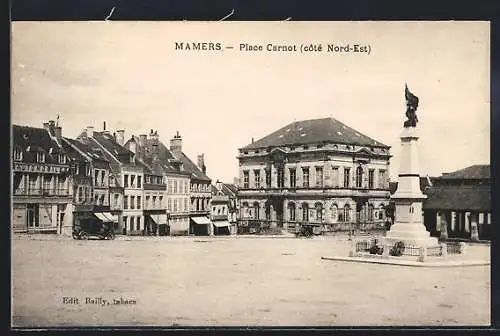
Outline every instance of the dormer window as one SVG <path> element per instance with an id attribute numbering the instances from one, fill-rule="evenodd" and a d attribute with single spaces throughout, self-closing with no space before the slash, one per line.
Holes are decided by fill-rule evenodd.
<path id="1" fill-rule="evenodd" d="M 17 161 L 21 161 L 23 156 L 22 154 L 23 154 L 21 149 L 19 148 L 15 148 L 14 151 L 14 160 Z"/>
<path id="2" fill-rule="evenodd" d="M 46 162 L 45 161 L 45 153 L 41 152 L 37 152 L 37 162 L 42 163 Z"/>
<path id="3" fill-rule="evenodd" d="M 59 154 L 58 157 L 58 162 L 61 164 L 65 164 L 66 162 L 66 156 L 62 154 Z"/>

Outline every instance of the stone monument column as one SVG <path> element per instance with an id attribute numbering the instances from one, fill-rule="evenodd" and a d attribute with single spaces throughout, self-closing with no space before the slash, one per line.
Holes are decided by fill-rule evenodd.
<path id="1" fill-rule="evenodd" d="M 430 233 L 427 231 L 423 222 L 423 214 L 422 205 L 427 196 L 422 193 L 420 186 L 420 182 L 418 149 L 419 129 L 417 126 L 417 118 L 415 112 L 418 105 L 418 98 L 411 94 L 407 88 L 405 90 L 408 109 L 406 115 L 408 119 L 404 124 L 403 132 L 400 137 L 401 141 L 401 156 L 397 190 L 390 198 L 394 200 L 395 206 L 395 219 L 394 223 L 386 234 L 384 241 L 385 245 L 390 246 L 394 245 L 397 241 L 402 241 L 407 245 L 411 245 L 419 247 L 424 246 L 434 246 L 438 245 L 438 239 L 434 237 L 430 237 Z"/>

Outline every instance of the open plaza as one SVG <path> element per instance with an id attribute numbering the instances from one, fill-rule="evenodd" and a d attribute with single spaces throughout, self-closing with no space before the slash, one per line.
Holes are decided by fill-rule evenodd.
<path id="1" fill-rule="evenodd" d="M 490 325 L 490 266 L 439 268 L 411 267 L 322 260 L 324 255 L 346 255 L 350 241 L 344 236 L 320 236 L 312 238 L 232 236 L 222 237 L 119 237 L 112 241 L 79 241 L 55 235 L 36 235 L 32 236 L 14 236 L 12 242 L 12 274 L 13 284 L 12 319 L 13 327 L 132 326 L 423 326 Z M 469 243 L 464 258 L 490 260 L 490 245 Z"/>

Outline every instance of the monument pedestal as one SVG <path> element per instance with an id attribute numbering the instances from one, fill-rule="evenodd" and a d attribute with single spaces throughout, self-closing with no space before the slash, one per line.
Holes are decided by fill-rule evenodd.
<path id="1" fill-rule="evenodd" d="M 398 177 L 398 186 L 396 191 L 391 198 L 395 203 L 395 222 L 382 240 L 383 245 L 388 246 L 392 246 L 399 241 L 403 241 L 406 246 L 409 245 L 417 247 L 427 246 L 426 247 L 439 245 L 437 237 L 431 237 L 423 222 L 423 214 L 422 205 L 427 196 L 422 193 L 420 186 L 420 182 L 417 141 L 419 139 L 417 126 L 405 128 L 400 138 L 402 147 L 400 169 Z"/>

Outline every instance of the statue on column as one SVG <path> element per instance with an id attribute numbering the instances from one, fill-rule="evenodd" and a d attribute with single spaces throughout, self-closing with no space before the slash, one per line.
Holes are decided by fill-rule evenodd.
<path id="1" fill-rule="evenodd" d="M 405 96 L 407 109 L 406 112 L 406 117 L 408 118 L 404 123 L 404 127 L 407 128 L 412 127 L 416 127 L 417 121 L 418 123 L 418 118 L 416 114 L 416 111 L 418 107 L 419 102 L 419 98 L 411 93 L 408 88 L 406 84 L 405 85 Z"/>

